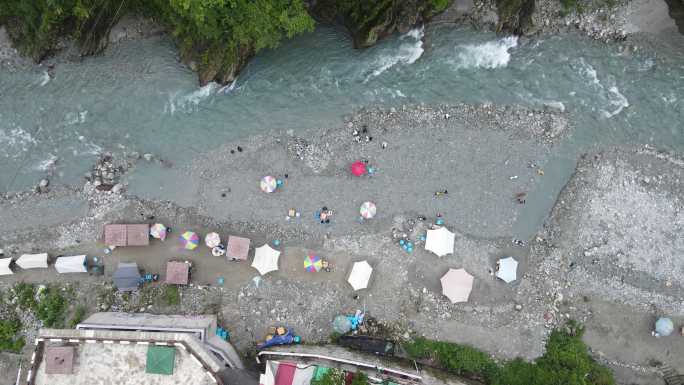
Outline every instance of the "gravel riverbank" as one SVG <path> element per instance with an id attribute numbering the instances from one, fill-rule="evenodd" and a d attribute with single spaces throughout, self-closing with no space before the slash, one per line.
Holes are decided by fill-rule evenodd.
<path id="1" fill-rule="evenodd" d="M 130 187 L 125 170 L 147 160 L 132 156 L 122 173 L 112 176 L 121 187 L 102 192 L 90 181 L 77 190 L 50 186 L 46 191 L 7 195 L 0 200 L 0 225 L 7 230 L 0 235 L 0 245 L 10 257 L 29 252 L 102 254 L 101 234 L 104 223 L 161 221 L 180 229 L 248 236 L 256 247 L 275 238 L 284 242 L 279 271 L 257 279 L 257 272 L 246 263 L 231 263 L 211 256 L 204 246 L 196 251 L 181 251 L 173 238 L 142 249 L 120 248 L 105 257 L 105 277 L 59 276 L 53 271 L 23 271 L 2 280 L 4 286 L 23 280 L 35 282 L 71 282 L 79 299 L 91 309 L 183 313 L 218 312 L 240 351 L 247 352 L 270 324 L 284 323 L 295 328 L 309 342 L 326 341 L 334 315 L 362 309 L 381 322 L 392 337 L 402 339 L 415 334 L 473 345 L 502 358 L 540 356 L 545 338 L 553 327 L 569 317 L 586 322 L 588 342 L 606 362 L 619 367 L 624 378 L 654 378 L 647 359 L 661 356 L 660 343 L 677 350 L 675 340 L 655 340 L 650 337 L 650 320 L 657 312 L 682 320 L 681 264 L 671 257 L 681 248 L 674 234 L 681 230 L 682 161 L 650 149 L 617 149 L 584 157 L 557 202 L 546 227 L 525 248 L 512 245 L 520 208 L 515 195 L 532 190 L 544 173 L 544 163 L 560 139 L 573 132 L 563 113 L 551 110 L 535 111 L 514 107 L 456 105 L 436 108 L 421 106 L 387 110 L 364 110 L 346 119 L 340 126 L 311 131 L 299 137 L 287 132 L 271 136 L 259 136 L 223 147 L 176 171 L 186 188 L 179 188 L 184 203 L 142 200 L 126 193 Z M 166 261 L 180 258 L 194 261 L 193 285 L 181 290 L 181 304 L 170 306 L 159 300 L 161 288 L 153 286 L 130 298 L 112 295 L 107 282 L 118 262 L 135 260 L 147 271 L 163 273 Z M 440 294 L 439 277 L 450 268 L 464 267 L 477 279 L 469 303 L 452 305 Z M 423 250 L 419 237 L 440 213 L 456 236 L 455 254 L 440 258 Z M 346 281 L 351 263 L 366 258 L 375 269 L 369 289 L 354 294 Z M 508 285 L 490 275 L 497 258 L 511 254 L 520 261 L 519 280 Z M 334 271 L 317 275 L 303 272 L 302 257 L 312 251 L 331 260 Z M 371 177 L 351 177 L 347 168 L 354 159 L 367 159 L 377 172 Z M 258 182 L 262 175 L 274 175 L 285 180 L 282 190 L 270 195 L 259 191 Z M 378 204 L 378 216 L 369 221 L 358 222 L 358 206 L 368 199 Z M 625 349 L 626 339 L 613 334 L 631 335 L 651 347 L 645 354 Z M 324 225 L 313 219 L 313 212 L 325 205 L 335 211 L 331 224 Z M 396 242 L 401 233 L 416 241 L 416 251 L 408 255 Z M 286 220 L 289 207 L 301 212 L 300 218 Z M 621 315 L 630 314 L 643 320 L 637 326 Z M 449 194 L 437 197 L 433 192 L 447 189 Z M 226 279 L 223 287 L 216 286 L 218 276 Z"/>

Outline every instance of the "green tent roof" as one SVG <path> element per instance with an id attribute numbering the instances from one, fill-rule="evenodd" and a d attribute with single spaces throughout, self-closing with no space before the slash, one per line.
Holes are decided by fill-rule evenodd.
<path id="1" fill-rule="evenodd" d="M 175 349 L 174 347 L 150 345 L 147 352 L 146 369 L 146 373 L 151 374 L 158 374 L 171 375 L 173 374 L 175 359 Z"/>

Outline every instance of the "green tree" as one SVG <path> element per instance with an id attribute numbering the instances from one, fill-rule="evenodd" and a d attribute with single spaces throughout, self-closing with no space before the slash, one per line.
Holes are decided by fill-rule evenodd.
<path id="1" fill-rule="evenodd" d="M 23 337 L 17 336 L 21 328 L 20 321 L 14 316 L 11 318 L 0 320 L 0 350 L 6 351 L 19 352 L 23 347 L 25 343 Z"/>

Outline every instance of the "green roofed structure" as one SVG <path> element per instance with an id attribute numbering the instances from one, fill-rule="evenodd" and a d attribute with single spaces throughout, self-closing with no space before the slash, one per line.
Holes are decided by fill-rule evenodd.
<path id="1" fill-rule="evenodd" d="M 146 369 L 146 373 L 151 374 L 155 374 L 172 375 L 174 370 L 175 356 L 176 351 L 175 347 L 152 345 L 150 345 L 147 352 Z"/>

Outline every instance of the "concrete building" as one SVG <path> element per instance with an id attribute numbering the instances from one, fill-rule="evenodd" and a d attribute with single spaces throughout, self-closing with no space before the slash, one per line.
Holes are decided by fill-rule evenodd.
<path id="1" fill-rule="evenodd" d="M 216 335 L 216 316 L 179 316 L 117 313 L 96 313 L 77 326 L 77 330 L 41 329 L 35 343 L 35 348 L 28 371 L 20 383 L 30 385 L 84 385 L 89 384 L 135 385 L 142 384 L 168 385 L 175 384 L 213 385 L 249 384 L 251 376 L 244 369 L 238 355 L 231 345 Z"/>
<path id="2" fill-rule="evenodd" d="M 217 315 L 199 315 L 195 316 L 175 315 L 158 315 L 143 313 L 101 312 L 92 315 L 76 326 L 76 330 L 102 330 L 139 331 L 173 333 L 184 333 L 192 336 L 197 339 L 205 350 L 215 355 L 224 366 L 235 369 L 243 369 L 243 365 L 237 353 L 231 344 L 221 338 L 216 334 L 217 326 Z"/>

